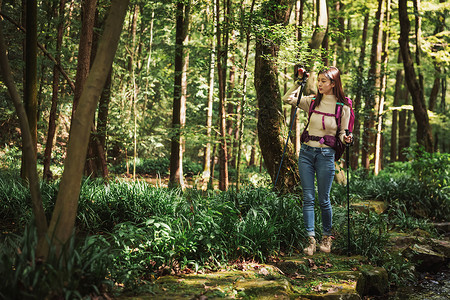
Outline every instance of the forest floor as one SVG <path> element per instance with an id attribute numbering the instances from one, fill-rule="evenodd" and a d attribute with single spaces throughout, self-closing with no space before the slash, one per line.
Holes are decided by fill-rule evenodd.
<path id="1" fill-rule="evenodd" d="M 147 286 L 148 290 L 133 296 L 123 295 L 117 299 L 126 300 L 165 299 L 332 299 L 431 299 L 435 300 L 448 299 L 450 292 L 450 272 L 448 268 L 448 256 L 446 260 L 447 267 L 432 273 L 423 271 L 413 285 L 398 290 L 389 287 L 387 270 L 372 266 L 364 257 L 330 254 L 318 252 L 311 256 L 305 256 L 301 254 L 296 254 L 292 256 L 281 256 L 264 264 L 253 262 L 237 262 L 214 272 L 210 272 L 187 270 L 181 274 L 167 274 L 160 277 Z"/>
<path id="2" fill-rule="evenodd" d="M 214 272 L 188 272 L 178 275 L 173 274 L 159 277 L 149 288 L 149 292 L 136 296 L 123 296 L 119 299 L 135 300 L 140 299 L 263 299 L 298 299 L 329 295 L 339 295 L 345 297 L 341 299 L 360 299 L 356 290 L 356 286 L 360 267 L 368 263 L 361 257 L 353 257 L 339 256 L 332 254 L 318 253 L 309 257 L 301 255 L 296 255 L 275 260 L 264 264 L 253 262 L 239 262 Z"/>

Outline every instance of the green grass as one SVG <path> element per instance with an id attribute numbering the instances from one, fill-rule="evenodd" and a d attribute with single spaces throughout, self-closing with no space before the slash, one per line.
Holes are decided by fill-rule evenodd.
<path id="1" fill-rule="evenodd" d="M 25 293 L 31 288 L 43 291 L 36 294 L 65 295 L 78 291 L 84 295 L 96 292 L 104 283 L 105 278 L 114 283 L 122 285 L 124 290 L 135 290 L 144 283 L 170 270 L 180 270 L 184 268 L 215 270 L 231 261 L 249 259 L 263 262 L 269 258 L 283 253 L 290 254 L 303 248 L 305 239 L 300 195 L 279 195 L 270 188 L 251 186 L 243 186 L 239 193 L 233 190 L 221 192 L 156 188 L 142 181 L 131 182 L 116 180 L 106 183 L 101 180 L 86 179 L 82 181 L 76 224 L 79 241 L 72 240 L 67 247 L 67 257 L 62 261 L 55 260 L 44 266 L 34 263 L 35 234 L 28 226 L 32 219 L 29 191 L 16 175 L 3 172 L 0 176 L 0 215 L 2 222 L 2 246 L 0 253 L 0 277 L 14 279 L 2 283 L 4 288 L 8 286 Z M 391 273 L 390 281 L 399 283 L 411 277 L 411 264 L 400 257 L 385 252 L 389 231 L 394 230 L 407 232 L 419 228 L 428 230 L 435 235 L 429 221 L 448 220 L 448 189 L 441 186 L 448 182 L 448 155 L 437 156 L 409 163 L 397 163 L 382 171 L 378 176 L 368 175 L 360 171 L 352 172 L 350 180 L 351 191 L 350 195 L 351 201 L 372 199 L 389 202 L 388 212 L 381 215 L 351 211 L 351 253 L 366 256 L 371 263 L 385 266 Z M 346 187 L 334 184 L 331 196 L 334 213 L 335 253 L 347 254 L 347 222 Z M 42 198 L 48 219 L 55 204 L 59 182 L 41 183 Z M 76 278 L 72 286 L 65 286 L 60 281 L 64 278 Z M 433 174 L 420 169 L 443 164 Z M 39 277 L 48 282 L 38 287 L 33 280 Z M 321 220 L 318 212 L 316 223 L 317 232 L 321 231 Z M 102 263 L 99 267 L 89 262 L 95 257 Z M 88 283 L 77 275 L 87 273 Z M 18 235 L 7 233 L 14 229 Z M 98 270 L 107 270 L 107 275 Z"/>

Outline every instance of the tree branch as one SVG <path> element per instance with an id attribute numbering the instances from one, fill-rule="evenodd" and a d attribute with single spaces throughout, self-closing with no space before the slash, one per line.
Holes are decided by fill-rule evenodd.
<path id="1" fill-rule="evenodd" d="M 70 79 L 68 75 L 63 68 L 55 59 L 46 49 L 42 44 L 38 43 L 37 42 L 37 46 L 41 49 L 45 56 L 47 56 L 57 67 L 63 76 L 67 81 L 73 93 L 75 90 L 75 86 L 71 79 Z M 6 20 L 13 24 L 19 29 L 26 34 L 26 30 L 18 23 L 2 12 L 0 12 L 0 16 L 4 18 Z"/>

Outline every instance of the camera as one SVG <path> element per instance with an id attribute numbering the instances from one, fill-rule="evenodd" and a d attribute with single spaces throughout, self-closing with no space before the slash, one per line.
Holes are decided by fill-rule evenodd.
<path id="1" fill-rule="evenodd" d="M 309 73 L 307 73 L 305 68 L 301 67 L 303 66 L 299 64 L 296 64 L 294 67 L 294 79 L 297 80 L 306 79 L 309 75 Z"/>

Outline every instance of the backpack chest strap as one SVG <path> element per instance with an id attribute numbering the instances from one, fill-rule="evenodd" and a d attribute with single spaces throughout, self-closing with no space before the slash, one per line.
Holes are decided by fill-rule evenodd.
<path id="1" fill-rule="evenodd" d="M 322 129 L 325 130 L 325 116 L 332 117 L 337 118 L 335 117 L 339 115 L 338 114 L 326 113 L 320 111 L 314 110 L 311 111 L 314 113 L 321 114 L 322 116 Z"/>

